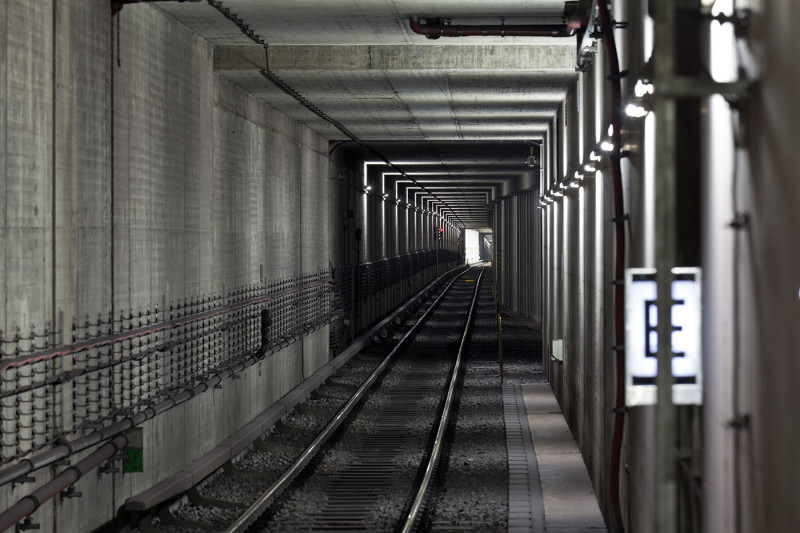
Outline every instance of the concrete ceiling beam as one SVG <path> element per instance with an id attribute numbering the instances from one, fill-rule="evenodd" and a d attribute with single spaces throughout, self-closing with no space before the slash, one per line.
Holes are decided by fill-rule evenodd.
<path id="1" fill-rule="evenodd" d="M 271 70 L 302 70 L 323 71 L 359 70 L 405 71 L 409 70 L 462 71 L 511 70 L 516 72 L 539 71 L 551 73 L 557 70 L 575 77 L 576 47 L 559 45 L 528 46 L 524 45 L 409 45 L 399 46 L 365 45 L 347 46 L 289 45 L 269 47 L 269 61 Z M 214 47 L 214 70 L 266 70 L 266 60 L 264 49 L 258 45 L 219 45 Z"/>

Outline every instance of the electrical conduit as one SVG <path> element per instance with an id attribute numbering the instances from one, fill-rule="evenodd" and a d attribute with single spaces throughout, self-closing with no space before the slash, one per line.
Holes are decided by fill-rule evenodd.
<path id="1" fill-rule="evenodd" d="M 609 62 L 611 86 L 611 123 L 613 128 L 611 139 L 614 147 L 611 156 L 614 205 L 615 240 L 614 329 L 616 380 L 614 423 L 609 478 L 609 494 L 614 513 L 617 532 L 624 532 L 624 528 L 619 495 L 619 481 L 625 410 L 625 392 L 624 388 L 625 368 L 624 335 L 624 285 L 620 283 L 624 279 L 625 259 L 625 224 L 620 158 L 621 73 L 614 34 L 614 25 L 610 18 L 608 0 L 598 0 L 598 5 L 603 36 Z"/>
<path id="2" fill-rule="evenodd" d="M 45 502 L 49 500 L 73 484 L 84 475 L 98 467 L 103 463 L 110 459 L 127 445 L 128 439 L 123 434 L 116 437 L 85 458 L 74 465 L 66 468 L 63 472 L 30 494 L 24 497 L 0 515 L 0 532 L 13 527 L 20 521 L 34 512 Z"/>

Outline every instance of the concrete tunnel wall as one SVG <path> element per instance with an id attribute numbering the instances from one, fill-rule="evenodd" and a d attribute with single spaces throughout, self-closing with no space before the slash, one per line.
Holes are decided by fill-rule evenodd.
<path id="1" fill-rule="evenodd" d="M 34 349 L 26 338 L 36 334 L 35 346 L 68 345 L 107 326 L 82 326 L 122 314 L 125 327 L 162 321 L 172 302 L 178 314 L 204 309 L 206 298 L 233 293 L 239 298 L 298 280 L 320 279 L 355 260 L 346 213 L 353 208 L 369 232 L 370 261 L 380 260 L 383 252 L 399 255 L 431 248 L 433 238 L 401 217 L 396 227 L 378 226 L 379 202 L 348 185 L 363 178 L 363 161 L 330 159 L 328 140 L 246 94 L 214 72 L 212 46 L 153 6 L 128 6 L 111 22 L 107 0 L 47 2 L 0 1 L 0 168 L 5 169 L 0 226 L 2 301 L 0 312 L 4 357 Z M 48 500 L 34 513 L 33 522 L 50 531 L 88 531 L 110 521 L 128 498 L 189 465 L 297 385 L 330 358 L 329 330 L 340 325 L 340 317 L 211 389 L 143 424 L 145 472 L 134 474 L 92 472 L 74 484 L 81 497 Z M 145 378 L 158 373 L 162 360 L 148 358 L 146 363 L 130 364 L 108 378 L 83 380 L 84 397 L 68 382 L 56 394 L 22 393 L 16 406 L 3 401 L 2 458 L 30 456 L 31 450 L 46 449 L 55 436 L 77 437 L 75 412 L 106 405 L 119 391 L 127 409 L 156 394 Z M 364 298 L 356 334 L 435 277 L 434 266 L 401 283 Z M 35 470 L 33 481 L 0 487 L 0 506 L 5 510 L 63 468 Z M 4 376 L 5 386 L 26 385 L 39 374 L 67 371 L 81 360 L 65 358 Z M 207 367 L 228 353 L 227 345 L 215 344 L 207 356 L 190 347 L 186 352 Z M 393 241 L 398 233 L 409 243 L 389 251 L 379 243 Z M 449 230 L 445 248 L 456 250 L 455 231 Z M 456 266 L 453 255 L 440 265 L 440 271 Z M 90 448 L 69 458 L 73 464 L 95 449 Z M 33 415 L 19 412 L 19 406 L 34 409 Z"/>
<path id="2" fill-rule="evenodd" d="M 160 306 L 165 302 L 194 298 L 328 268 L 330 240 L 325 217 L 329 211 L 326 140 L 213 75 L 210 46 L 170 18 L 149 7 L 126 9 L 119 16 L 119 33 L 110 22 L 108 2 L 32 2 L 11 0 L 2 2 L 3 107 L 0 146 L 0 166 L 4 167 L 2 248 L 6 259 L 0 264 L 4 298 L 0 319 L 5 335 L 16 327 L 27 337 L 34 325 L 40 334 L 48 321 L 63 330 L 63 344 L 72 344 L 72 320 Z M 48 502 L 36 514 L 35 521 L 47 530 L 89 530 L 112 518 L 125 499 L 189 464 L 275 401 L 328 359 L 328 328 L 323 328 L 248 369 L 235 379 L 144 424 L 145 473 L 125 476 L 94 473 L 76 484 L 83 497 Z M 36 482 L 0 488 L 0 506 L 6 508 L 53 475 L 49 467 L 35 473 Z M 48 436 L 72 430 L 68 389 L 60 412 L 47 412 Z M 10 427 L 4 419 L 4 452 L 14 449 L 13 435 L 44 431 L 35 421 L 30 429 Z M 34 437 L 28 446 L 43 444 Z"/>
<path id="3" fill-rule="evenodd" d="M 494 213 L 494 264 L 497 273 L 496 277 L 497 291 L 501 304 L 526 317 L 535 322 L 542 322 L 542 289 L 541 232 L 541 218 L 537 208 L 539 199 L 538 190 L 521 192 L 497 201 Z"/>
<path id="4" fill-rule="evenodd" d="M 794 205 L 800 193 L 794 174 L 799 106 L 794 96 L 800 88 L 797 70 L 789 65 L 798 46 L 790 28 L 800 20 L 788 3 L 738 3 L 753 10 L 746 40 L 740 44 L 739 58 L 748 78 L 758 81 L 758 88 L 736 113 L 720 95 L 684 104 L 679 133 L 687 150 L 679 160 L 678 264 L 694 264 L 703 268 L 704 405 L 679 407 L 676 443 L 702 486 L 699 494 L 679 469 L 677 530 L 707 532 L 792 530 L 800 520 L 796 497 L 800 490 L 800 472 L 795 455 L 800 437 L 800 425 L 787 409 L 795 403 L 800 371 L 795 353 L 800 340 L 797 267 L 800 263 L 800 241 L 787 236 L 787 228 L 798 227 L 800 215 Z M 552 356 L 552 340 L 564 339 L 564 362 L 547 364 L 551 384 L 580 447 L 608 523 L 615 529 L 609 494 L 611 442 L 615 385 L 613 321 L 613 202 L 609 159 L 603 158 L 593 178 L 542 210 L 544 354 Z M 589 72 L 580 73 L 548 135 L 555 161 L 545 169 L 544 192 L 582 166 L 609 126 L 608 61 L 601 42 Z M 627 268 L 655 265 L 654 187 L 657 176 L 653 137 L 655 115 L 627 121 L 623 128 L 623 146 L 630 154 L 621 161 L 625 199 Z M 655 531 L 655 410 L 651 407 L 635 407 L 626 416 L 620 477 L 623 520 L 627 531 Z M 615 19 L 628 21 L 628 29 L 615 30 L 623 69 L 631 71 L 623 86 L 623 105 L 642 71 L 647 43 L 646 26 L 647 2 L 629 1 L 614 4 Z M 700 53 L 717 81 L 737 80 L 736 44 L 732 25 L 708 24 L 699 31 L 711 44 Z M 745 227 L 736 231 L 730 225 L 738 214 L 749 216 Z M 732 2 L 719 0 L 714 11 L 730 12 Z M 684 26 L 683 46 L 691 46 L 690 30 Z M 748 420 L 739 430 L 731 421 Z M 741 132 L 737 150 L 735 128 Z"/>
<path id="5" fill-rule="evenodd" d="M 330 181 L 334 184 L 329 225 L 332 239 L 331 264 L 337 266 L 359 264 L 359 292 L 355 296 L 358 304 L 354 314 L 352 307 L 348 307 L 344 316 L 335 322 L 333 352 L 337 353 L 351 336 L 363 331 L 416 293 L 438 275 L 455 268 L 463 262 L 456 231 L 452 223 L 443 224 L 446 230 L 440 243 L 434 237 L 434 228 L 440 223 L 435 216 L 416 211 L 415 207 L 423 207 L 422 202 L 411 203 L 413 195 L 400 194 L 401 199 L 394 196 L 396 177 L 385 174 L 391 170 L 371 159 L 366 166 L 359 150 L 351 151 L 352 146 L 345 143 L 333 149 L 330 156 L 329 169 Z M 413 264 L 402 260 L 431 261 L 414 275 L 391 282 L 391 272 L 397 271 L 401 263 L 406 265 Z M 336 272 L 345 278 L 344 283 L 350 288 L 353 271 L 346 268 Z M 435 260 L 437 248 L 439 260 L 438 269 Z"/>

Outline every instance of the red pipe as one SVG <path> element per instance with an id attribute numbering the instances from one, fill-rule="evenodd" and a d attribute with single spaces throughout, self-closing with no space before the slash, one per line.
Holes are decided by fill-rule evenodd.
<path id="1" fill-rule="evenodd" d="M 611 114 L 613 151 L 611 155 L 615 221 L 615 278 L 617 282 L 614 286 L 614 325 L 616 377 L 616 384 L 613 437 L 610 464 L 610 499 L 614 512 L 617 532 L 624 532 L 624 528 L 619 495 L 619 482 L 622 444 L 624 428 L 625 404 L 624 378 L 625 373 L 624 330 L 624 286 L 619 282 L 624 279 L 625 257 L 625 241 L 624 212 L 620 158 L 621 130 L 620 124 L 621 100 L 621 81 L 619 61 L 607 0 L 599 0 L 598 4 L 601 24 L 610 67 L 611 93 Z"/>
<path id="2" fill-rule="evenodd" d="M 73 466 L 68 467 L 60 474 L 30 494 L 20 499 L 17 503 L 0 514 L 0 531 L 4 531 L 10 528 L 34 512 L 43 504 L 73 484 L 84 475 L 98 467 L 113 456 L 127 445 L 128 439 L 124 436 L 118 436 Z"/>
<path id="3" fill-rule="evenodd" d="M 476 25 L 472 26 L 436 24 L 422 24 L 417 16 L 409 19 L 411 29 L 416 33 L 425 36 L 430 39 L 436 39 L 440 37 L 483 36 L 533 36 L 556 37 L 570 37 L 575 35 L 577 31 L 583 24 L 577 19 L 563 25 Z"/>

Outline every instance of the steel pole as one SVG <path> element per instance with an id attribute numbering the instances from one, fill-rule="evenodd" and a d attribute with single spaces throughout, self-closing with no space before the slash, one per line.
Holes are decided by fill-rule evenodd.
<path id="1" fill-rule="evenodd" d="M 677 516 L 676 464 L 674 450 L 676 430 L 676 411 L 672 402 L 671 297 L 672 268 L 676 260 L 675 226 L 676 203 L 676 100 L 671 96 L 658 93 L 659 84 L 669 80 L 675 76 L 675 0 L 657 0 L 655 4 L 654 21 L 654 72 L 656 131 L 656 157 L 655 212 L 656 224 L 655 231 L 658 333 L 657 357 L 658 361 L 657 386 L 655 464 L 655 505 L 656 511 L 655 524 L 657 533 L 676 533 Z"/>

